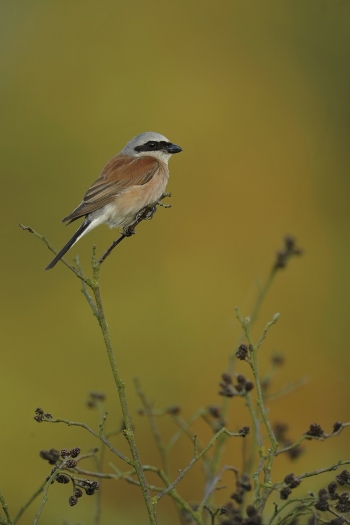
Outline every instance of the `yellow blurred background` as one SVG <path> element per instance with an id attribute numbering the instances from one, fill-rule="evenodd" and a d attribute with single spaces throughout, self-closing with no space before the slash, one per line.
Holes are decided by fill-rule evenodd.
<path id="1" fill-rule="evenodd" d="M 108 159 L 118 152 L 133 136 L 144 131 L 157 131 L 183 147 L 183 153 L 170 159 L 171 210 L 160 209 L 152 221 L 141 225 L 136 236 L 123 242 L 103 266 L 101 280 L 105 310 L 122 377 L 126 382 L 128 399 L 143 463 L 161 465 L 145 419 L 136 415 L 139 404 L 131 378 L 137 375 L 156 408 L 178 404 L 187 418 L 199 407 L 219 403 L 218 382 L 240 332 L 234 313 L 235 304 L 248 316 L 256 295 L 256 281 L 265 279 L 285 233 L 294 234 L 306 253 L 278 275 L 254 331 L 255 337 L 276 311 L 282 315 L 261 349 L 261 368 L 265 373 L 274 350 L 283 353 L 287 359 L 271 391 L 307 376 L 309 384 L 271 405 L 271 421 L 288 421 L 290 439 L 296 439 L 315 421 L 329 432 L 335 420 L 349 421 L 349 193 L 350 4 L 341 0 L 247 1 L 242 0 L 161 2 L 157 1 L 22 1 L 1 3 L 2 196 L 2 333 L 1 384 L 2 414 L 0 487 L 14 515 L 49 473 L 50 468 L 38 455 L 40 449 L 80 446 L 84 451 L 99 444 L 80 429 L 34 423 L 34 409 L 39 406 L 57 416 L 98 426 L 98 415 L 83 405 L 90 390 L 106 392 L 109 428 L 119 424 L 121 415 L 99 328 L 80 292 L 80 284 L 61 263 L 51 272 L 43 272 L 52 255 L 41 242 L 18 228 L 19 221 L 46 235 L 56 248 L 61 248 L 75 230 L 61 226 L 59 220 L 75 208 Z M 103 483 L 103 524 L 147 523 L 140 491 L 125 483 L 108 481 Z M 292 471 L 296 474 L 327 466 L 349 455 L 349 433 L 345 431 L 338 439 L 305 444 L 306 453 L 293 466 L 283 456 L 277 460 L 274 482 Z M 54 485 L 40 523 L 45 524 L 93 524 L 94 498 L 83 497 L 76 507 L 68 507 L 69 486 Z M 116 232 L 101 226 L 85 237 L 69 253 L 70 259 L 77 254 L 87 272 L 93 243 L 101 254 L 116 237 Z M 191 502 L 201 498 L 204 478 L 198 465 L 177 488 Z M 240 398 L 230 401 L 229 428 L 233 431 L 251 422 Z M 191 460 L 192 444 L 182 437 L 172 457 L 173 476 Z M 228 443 L 223 463 L 241 467 L 241 442 Z M 164 498 L 159 505 L 160 524 L 178 523 L 172 503 Z M 224 504 L 235 487 L 231 476 L 223 477 L 228 488 L 217 494 L 217 504 Z M 166 418 L 158 423 L 166 440 L 176 428 Z M 196 428 L 202 441 L 210 440 L 211 430 L 202 422 Z M 302 485 L 299 490 L 318 490 L 327 477 Z M 31 523 L 39 504 L 37 500 L 19 523 Z M 113 445 L 127 452 L 123 437 L 116 437 Z M 248 367 L 240 362 L 238 370 L 249 375 Z"/>

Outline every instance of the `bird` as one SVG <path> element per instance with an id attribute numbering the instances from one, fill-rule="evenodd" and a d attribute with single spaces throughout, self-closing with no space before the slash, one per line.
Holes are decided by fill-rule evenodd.
<path id="1" fill-rule="evenodd" d="M 163 135 L 153 132 L 144 132 L 131 139 L 122 150 L 107 162 L 98 178 L 86 192 L 80 205 L 61 220 L 69 224 L 80 218 L 85 217 L 79 228 L 46 268 L 46 270 L 52 269 L 65 254 L 80 238 L 99 225 L 105 223 L 112 228 L 121 227 L 126 233 L 128 228 L 134 224 L 140 211 L 146 207 L 154 205 L 162 196 L 166 187 L 169 176 L 168 162 L 171 156 L 182 151 L 181 147 L 171 142 Z"/>

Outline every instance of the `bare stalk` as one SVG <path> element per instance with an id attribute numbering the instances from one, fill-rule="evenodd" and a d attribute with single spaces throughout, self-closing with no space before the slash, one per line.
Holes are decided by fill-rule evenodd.
<path id="1" fill-rule="evenodd" d="M 96 247 L 93 248 L 92 263 L 93 278 L 89 279 L 78 269 L 71 265 L 63 259 L 62 261 L 86 286 L 90 288 L 94 297 L 96 309 L 92 308 L 94 314 L 97 318 L 101 329 L 114 380 L 116 385 L 125 426 L 123 433 L 128 443 L 132 457 L 132 466 L 134 467 L 139 480 L 141 489 L 147 509 L 150 523 L 154 525 L 158 524 L 155 508 L 144 473 L 138 451 L 133 430 L 125 393 L 125 384 L 120 375 L 113 349 L 104 312 L 101 296 L 99 282 L 99 277 L 100 265 L 96 260 Z M 44 236 L 36 232 L 30 227 L 20 225 L 21 228 L 33 234 L 44 242 L 52 252 L 57 253 Z M 48 485 L 44 491 L 43 505 L 47 498 Z M 88 299 L 87 295 L 84 293 L 85 297 Z M 92 307 L 91 301 L 88 301 Z"/>

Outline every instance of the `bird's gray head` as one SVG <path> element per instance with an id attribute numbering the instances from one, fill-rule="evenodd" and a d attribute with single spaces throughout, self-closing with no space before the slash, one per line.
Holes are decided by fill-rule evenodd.
<path id="1" fill-rule="evenodd" d="M 158 133 L 152 132 L 144 132 L 135 137 L 122 149 L 121 153 L 126 155 L 135 156 L 153 156 L 162 161 L 167 163 L 171 155 L 182 151 L 181 147 L 172 143 L 164 136 Z"/>

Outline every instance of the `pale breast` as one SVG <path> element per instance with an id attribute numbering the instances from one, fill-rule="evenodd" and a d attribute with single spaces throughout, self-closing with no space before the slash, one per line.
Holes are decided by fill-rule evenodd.
<path id="1" fill-rule="evenodd" d="M 158 200 L 165 191 L 169 176 L 168 166 L 162 162 L 159 168 L 150 181 L 143 185 L 133 186 L 123 190 L 116 196 L 114 201 L 105 207 L 105 212 L 108 217 L 108 224 L 112 227 L 127 227 L 133 224 L 139 211 L 145 207 L 153 204 Z"/>

